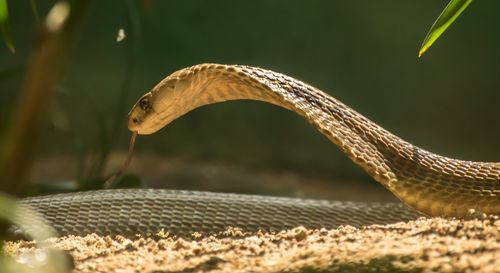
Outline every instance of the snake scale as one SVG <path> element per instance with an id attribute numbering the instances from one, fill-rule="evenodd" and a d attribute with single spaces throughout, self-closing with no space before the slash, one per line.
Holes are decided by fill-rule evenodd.
<path id="1" fill-rule="evenodd" d="M 360 226 L 378 223 L 382 224 L 415 218 L 421 213 L 429 216 L 462 217 L 469 215 L 471 210 L 488 214 L 500 214 L 500 163 L 464 161 L 445 157 L 423 150 L 399 138 L 326 93 L 303 82 L 282 74 L 260 68 L 238 65 L 201 64 L 179 70 L 168 76 L 138 100 L 129 113 L 128 128 L 140 135 L 152 134 L 179 117 L 200 106 L 226 101 L 244 99 L 264 101 L 290 110 L 302 116 L 343 151 L 351 160 L 389 190 L 405 204 L 372 204 L 214 193 L 146 189 L 110 190 L 54 195 L 24 199 L 23 204 L 29 205 L 41 213 L 60 235 L 93 233 L 110 234 L 156 233 L 162 228 L 172 234 L 185 235 L 195 232 L 212 233 L 223 231 L 228 226 L 236 227 L 245 231 L 268 230 L 279 230 L 300 225 L 312 228 L 331 228 L 344 224 Z"/>

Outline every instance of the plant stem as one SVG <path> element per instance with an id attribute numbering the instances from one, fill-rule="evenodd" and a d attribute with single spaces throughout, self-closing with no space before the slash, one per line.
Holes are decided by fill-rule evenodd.
<path id="1" fill-rule="evenodd" d="M 54 87 L 60 76 L 61 69 L 66 60 L 68 48 L 73 38 L 75 31 L 90 0 L 81 0 L 79 1 L 71 1 L 71 6 L 65 1 L 58 2 L 50 12 L 42 27 L 39 43 L 35 48 L 32 56 L 24 83 L 21 90 L 21 96 L 12 116 L 10 126 L 7 130 L 5 138 L 1 146 L 0 161 L 0 190 L 19 196 L 24 191 L 29 170 L 31 166 L 37 142 L 41 135 L 42 126 Z M 66 19 L 60 20 L 64 9 L 64 4 L 70 10 Z M 51 17 L 52 12 L 62 14 L 55 14 Z"/>

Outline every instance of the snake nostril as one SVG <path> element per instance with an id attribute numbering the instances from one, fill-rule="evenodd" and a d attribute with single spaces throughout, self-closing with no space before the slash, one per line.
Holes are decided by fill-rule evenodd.
<path id="1" fill-rule="evenodd" d="M 133 123 L 138 124 L 139 122 L 140 121 L 136 118 L 133 118 L 132 121 Z"/>

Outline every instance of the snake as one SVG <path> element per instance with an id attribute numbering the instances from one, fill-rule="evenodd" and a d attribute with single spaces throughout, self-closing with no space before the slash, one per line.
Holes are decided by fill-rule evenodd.
<path id="1" fill-rule="evenodd" d="M 153 234 L 161 230 L 175 235 L 186 236 L 195 232 L 204 233 L 218 233 L 232 227 L 245 231 L 276 231 L 301 226 L 309 228 L 333 228 L 343 225 L 363 226 L 375 224 L 384 224 L 415 219 L 420 216 L 466 217 L 472 213 L 500 215 L 500 163 L 465 161 L 438 155 L 415 146 L 391 133 L 333 97 L 317 88 L 289 76 L 269 70 L 251 66 L 214 64 L 209 63 L 192 66 L 176 71 L 162 80 L 135 103 L 128 115 L 128 129 L 136 135 L 148 135 L 156 132 L 178 118 L 201 106 L 233 100 L 254 100 L 266 102 L 293 111 L 304 118 L 331 141 L 357 165 L 396 196 L 402 202 L 389 204 L 306 199 L 297 198 L 157 189 L 113 189 L 51 195 L 23 199 L 22 203 L 33 208 L 44 216 L 46 220 L 60 235 L 97 233 L 102 235 Z"/>

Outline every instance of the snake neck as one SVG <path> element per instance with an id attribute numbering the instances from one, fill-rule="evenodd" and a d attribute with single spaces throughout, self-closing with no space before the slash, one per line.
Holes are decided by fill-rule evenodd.
<path id="1" fill-rule="evenodd" d="M 485 213 L 500 214 L 500 165 L 496 163 L 471 162 L 451 159 L 425 151 L 397 137 L 331 96 L 303 82 L 282 74 L 254 67 L 232 65 L 202 64 L 175 73 L 170 77 L 186 79 L 191 83 L 182 96 L 190 99 L 189 107 L 184 109 L 182 114 L 200 106 L 230 100 L 247 99 L 263 101 L 277 105 L 293 111 L 302 116 L 335 144 L 355 163 L 407 204 L 428 215 L 453 216 L 465 216 L 471 208 Z"/>

